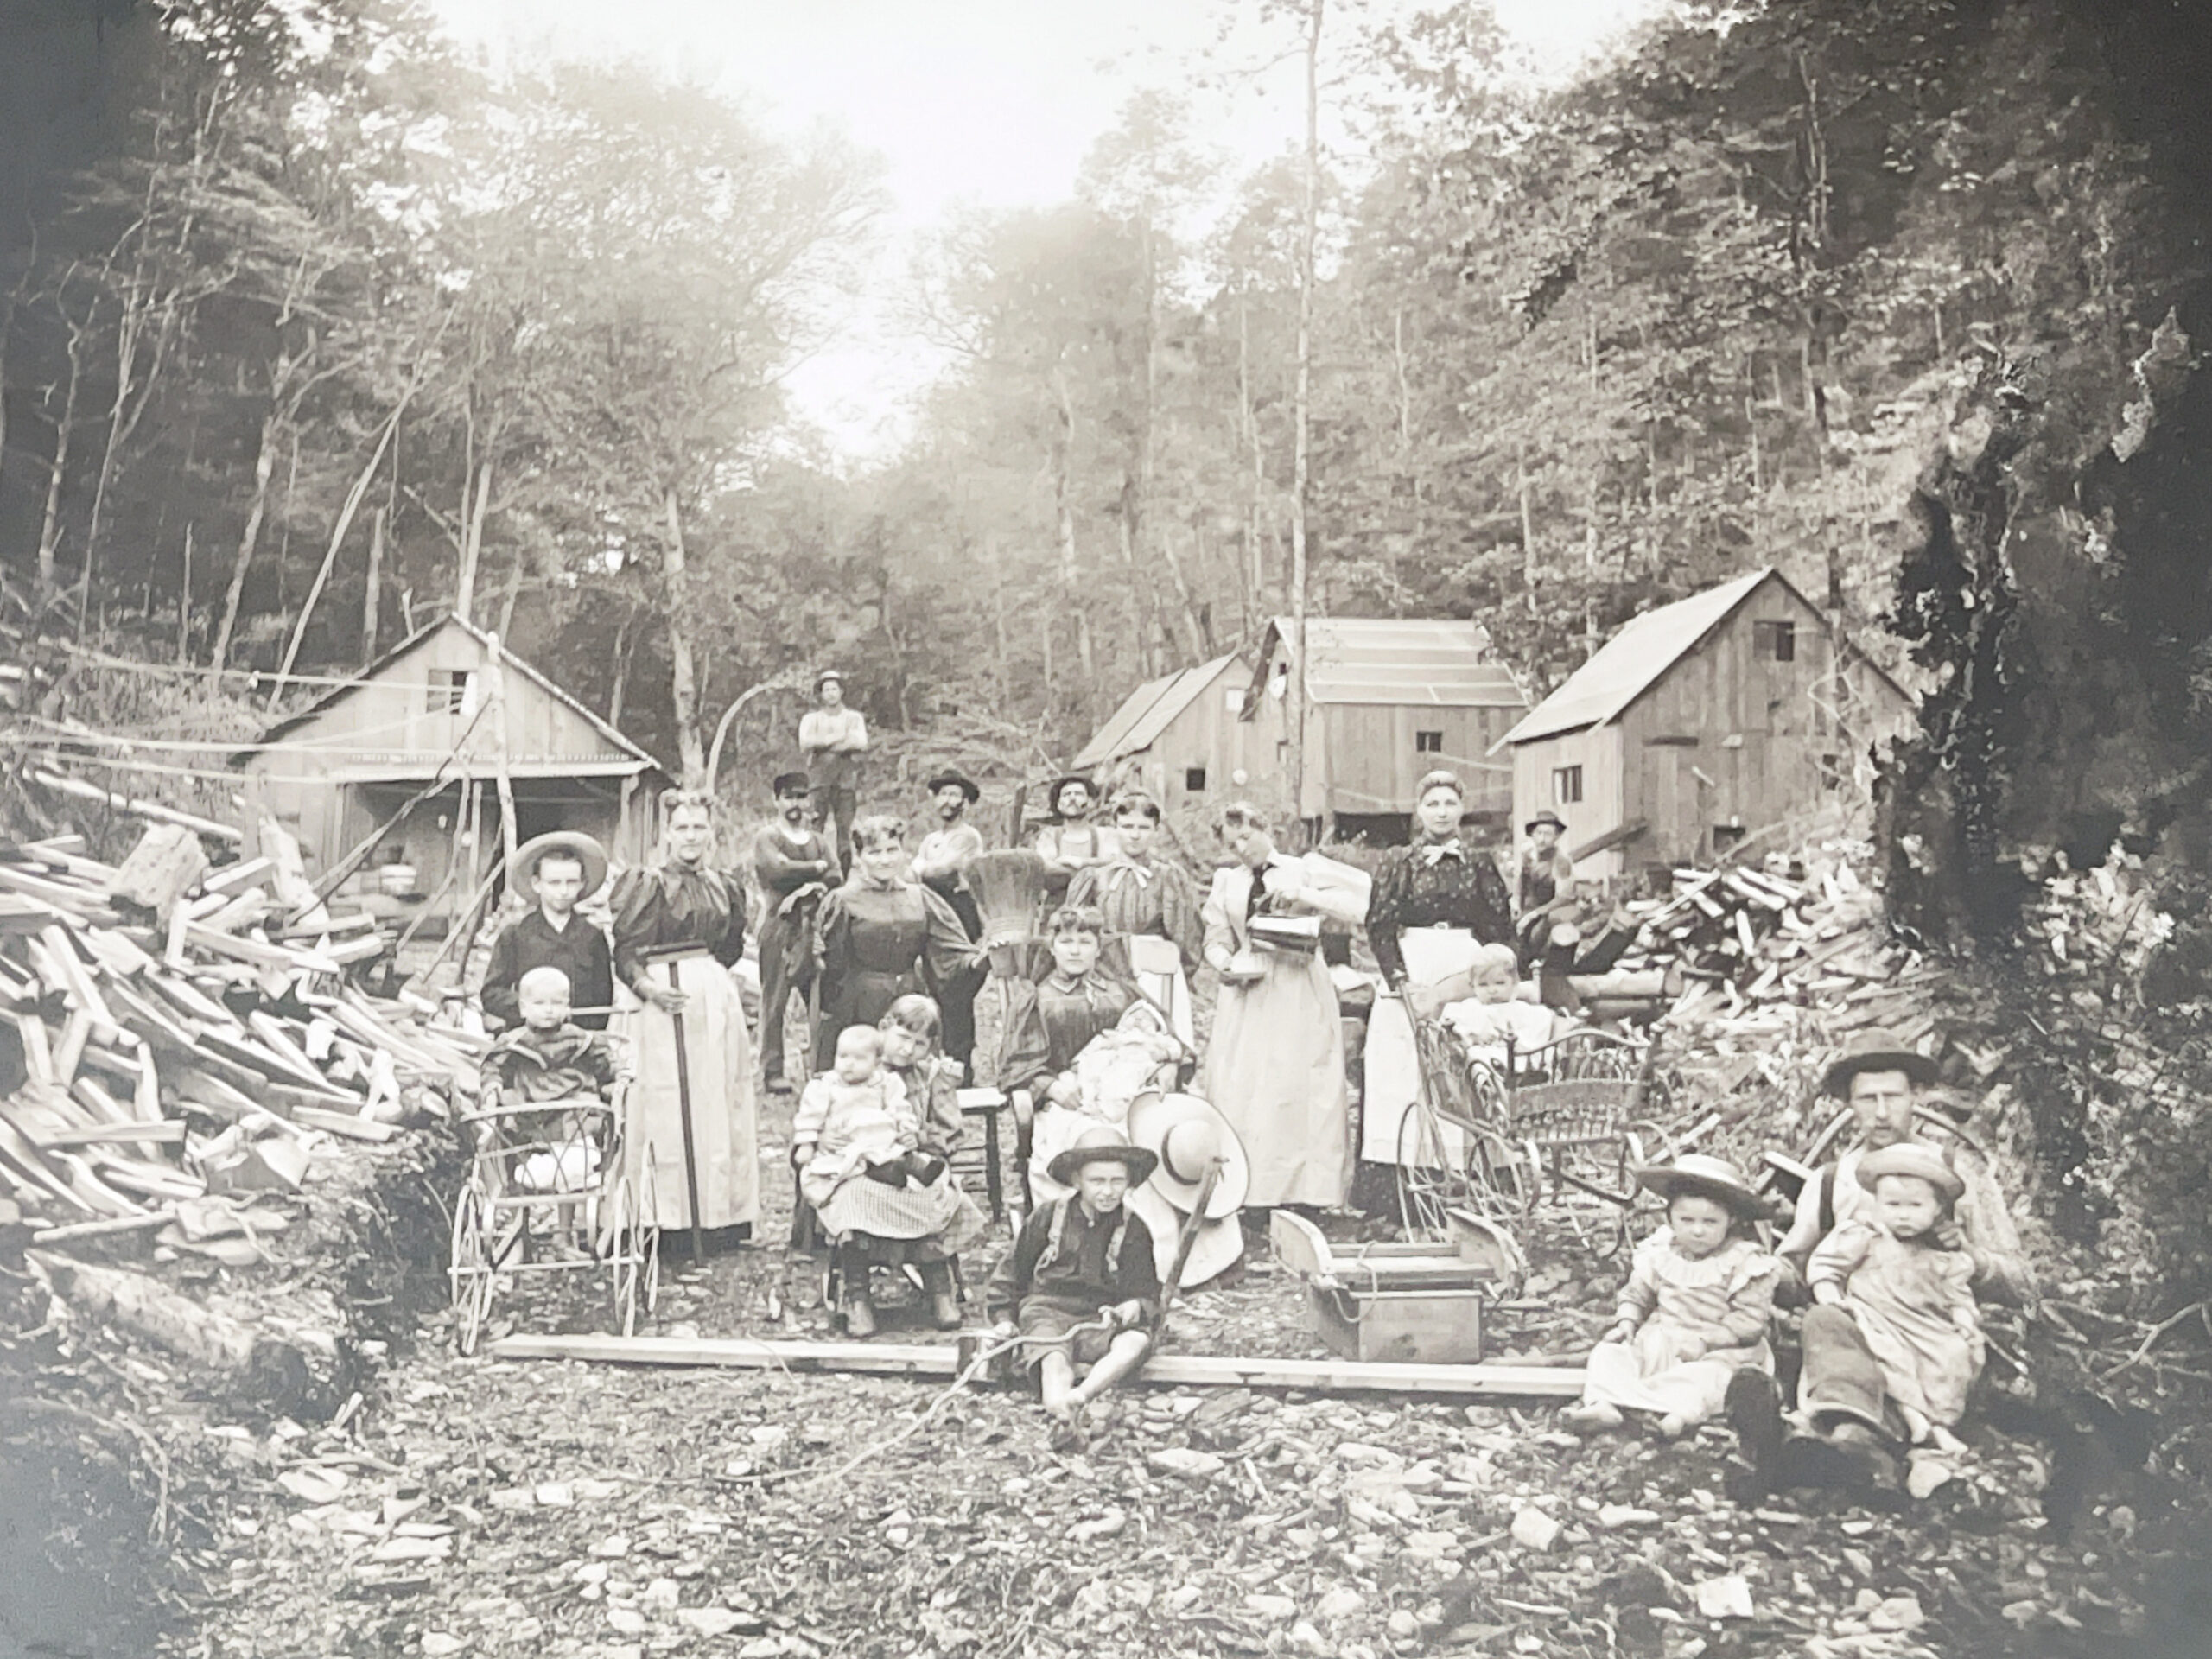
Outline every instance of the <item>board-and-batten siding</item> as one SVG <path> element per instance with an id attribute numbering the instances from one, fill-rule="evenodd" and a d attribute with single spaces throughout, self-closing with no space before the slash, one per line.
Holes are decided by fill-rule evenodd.
<path id="1" fill-rule="evenodd" d="M 1511 808 L 1511 773 L 1488 768 L 1503 763 L 1486 759 L 1490 748 L 1527 710 L 1517 707 L 1417 707 L 1407 705 L 1333 703 L 1322 706 L 1323 771 L 1330 793 L 1328 810 L 1353 814 L 1411 812 L 1418 779 L 1429 772 L 1446 769 L 1459 773 L 1466 790 L 1465 804 L 1470 811 L 1506 814 Z M 1440 747 L 1433 753 L 1418 749 L 1418 734 L 1423 731 L 1440 734 Z"/>
<path id="2" fill-rule="evenodd" d="M 1568 825 L 1563 842 L 1571 848 L 1622 823 L 1622 730 L 1615 725 L 1583 729 L 1516 746 L 1512 751 L 1514 800 L 1516 819 L 1523 821 L 1548 806 Z M 1617 874 L 1623 869 L 1622 853 L 1615 849 L 1577 863 L 1578 874 L 1595 880 Z M 1583 798 L 1580 803 L 1562 803 L 1558 799 L 1555 774 L 1560 769 L 1581 767 Z M 1516 840 L 1522 835 L 1520 822 L 1512 826 Z"/>
<path id="3" fill-rule="evenodd" d="M 1833 639 L 1821 616 L 1780 581 L 1770 580 L 1754 591 L 1712 635 L 1685 654 L 1619 717 L 1623 760 L 1622 822 L 1647 819 L 1650 832 L 1627 852 L 1630 861 L 1683 862 L 1713 858 L 1714 826 L 1733 824 L 1751 832 L 1819 804 L 1824 792 L 1820 758 L 1838 752 Z M 1759 644 L 1762 622 L 1788 622 L 1794 626 L 1794 659 L 1777 662 Z"/>

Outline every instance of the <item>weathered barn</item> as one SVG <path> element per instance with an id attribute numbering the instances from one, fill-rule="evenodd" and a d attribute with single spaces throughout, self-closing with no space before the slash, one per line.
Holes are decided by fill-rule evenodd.
<path id="1" fill-rule="evenodd" d="M 258 780 L 265 809 L 298 836 L 312 877 L 331 870 L 374 836 L 357 882 L 375 885 L 386 868 L 396 873 L 388 886 L 430 895 L 434 914 L 466 907 L 496 861 L 503 837 L 499 777 L 503 760 L 514 803 L 518 841 L 558 828 L 581 830 L 598 837 L 620 861 L 640 862 L 652 843 L 658 789 L 668 780 L 655 759 L 481 630 L 451 615 L 416 632 L 361 673 L 270 729 L 257 746 L 232 756 L 232 764 Z M 504 702 L 503 718 L 490 718 L 494 702 Z"/>
<path id="2" fill-rule="evenodd" d="M 1490 752 L 1529 706 L 1510 671 L 1493 654 L 1486 630 L 1472 620 L 1326 618 L 1307 619 L 1304 682 L 1306 694 L 1305 778 L 1298 816 L 1323 822 L 1342 837 L 1363 835 L 1382 843 L 1405 840 L 1417 781 L 1427 772 L 1448 768 L 1463 778 L 1470 814 L 1502 825 L 1512 804 L 1510 768 Z M 1279 799 L 1287 795 L 1288 618 L 1270 624 L 1245 696 L 1242 723 L 1253 733 L 1254 776 L 1265 768 Z"/>
<path id="3" fill-rule="evenodd" d="M 1620 844 L 1580 863 L 1578 874 L 1597 877 L 1711 859 L 1741 840 L 1821 808 L 1861 772 L 1874 743 L 1910 721 L 1911 696 L 1838 637 L 1828 618 L 1770 567 L 1634 618 L 1503 739 L 1511 755 L 1516 823 L 1548 807 L 1567 821 L 1569 846 L 1624 830 Z"/>
<path id="4" fill-rule="evenodd" d="M 1103 789 L 1140 788 L 1169 810 L 1205 810 L 1236 798 L 1235 773 L 1253 765 L 1245 749 L 1251 733 L 1239 719 L 1249 680 L 1249 665 L 1232 653 L 1144 683 L 1133 691 L 1073 760 L 1075 770 L 1093 773 Z"/>

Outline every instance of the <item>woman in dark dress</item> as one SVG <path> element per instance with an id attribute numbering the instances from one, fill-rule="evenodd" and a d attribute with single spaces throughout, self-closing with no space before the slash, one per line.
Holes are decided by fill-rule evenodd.
<path id="1" fill-rule="evenodd" d="M 853 830 L 858 850 L 852 875 L 823 900 L 816 923 L 821 1011 L 815 1032 L 816 1070 L 829 1070 L 840 1033 L 849 1025 L 875 1025 L 899 996 L 916 993 L 936 996 L 945 982 L 981 958 L 957 914 L 941 896 L 911 879 L 903 823 L 888 816 L 873 815 L 861 818 Z"/>
<path id="2" fill-rule="evenodd" d="M 655 1175 L 650 1205 L 661 1228 L 671 1233 L 692 1227 L 677 1058 L 677 1015 L 682 1015 L 692 1131 L 692 1151 L 701 1227 L 747 1237 L 758 1217 L 756 1116 L 750 1043 L 738 991 L 730 970 L 741 957 L 745 934 L 745 905 L 738 882 L 709 865 L 713 834 L 710 803 L 702 792 L 671 791 L 663 797 L 664 836 L 662 853 L 652 865 L 623 873 L 611 895 L 613 957 L 616 977 L 639 1003 L 623 1016 L 635 1060 L 628 1137 L 633 1182 L 638 1180 L 649 1147 Z"/>
<path id="3" fill-rule="evenodd" d="M 1417 787 L 1413 842 L 1388 854 L 1376 876 L 1366 916 L 1366 932 L 1388 988 L 1370 1017 L 1365 1061 L 1361 1155 L 1368 1162 L 1398 1163 L 1403 1117 L 1420 1090 L 1417 1055 L 1407 1000 L 1419 1001 L 1435 983 L 1467 968 L 1480 944 L 1513 942 L 1511 899 L 1495 861 L 1486 850 L 1467 845 L 1459 833 L 1465 796 L 1459 778 L 1446 771 L 1425 775 Z"/>

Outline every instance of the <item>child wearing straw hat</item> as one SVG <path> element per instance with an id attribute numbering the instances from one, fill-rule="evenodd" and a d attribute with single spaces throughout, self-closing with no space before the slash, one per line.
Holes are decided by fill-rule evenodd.
<path id="1" fill-rule="evenodd" d="M 986 1291 L 986 1306 L 1001 1339 L 1021 1334 L 1023 1362 L 1037 1372 L 1045 1409 L 1065 1427 L 1073 1427 L 1091 1400 L 1137 1370 L 1150 1350 L 1149 1325 L 1159 1312 L 1160 1290 L 1154 1243 L 1147 1226 L 1124 1203 L 1129 1188 L 1149 1179 L 1157 1163 L 1154 1153 L 1129 1145 L 1116 1130 L 1099 1125 L 1052 1160 L 1051 1178 L 1071 1193 L 1037 1205 Z M 1076 1369 L 1089 1367 L 1079 1384 Z"/>
<path id="2" fill-rule="evenodd" d="M 1950 1430 L 1964 1413 L 1967 1392 L 1981 1370 L 1986 1354 L 1973 1287 L 1974 1257 L 1962 1245 L 1952 1217 L 1966 1185 L 1935 1147 L 1903 1141 L 1868 1154 L 1857 1164 L 1856 1180 L 1874 1197 L 1877 1215 L 1842 1222 L 1813 1253 L 1806 1277 L 1816 1305 L 1840 1307 L 1851 1315 L 1881 1370 L 1886 1392 L 1901 1414 L 1914 1444 L 1955 1455 L 1966 1448 Z"/>
<path id="3" fill-rule="evenodd" d="M 1637 1184 L 1666 1201 L 1668 1224 L 1637 1249 L 1614 1323 L 1589 1359 L 1582 1401 L 1561 1414 L 1565 1426 L 1584 1434 L 1619 1427 L 1629 1411 L 1654 1414 L 1662 1436 L 1675 1439 L 1721 1412 L 1731 1379 L 1745 1367 L 1771 1374 L 1774 1358 L 1767 1338 L 1780 1263 L 1748 1235 L 1760 1211 L 1759 1200 L 1736 1167 L 1719 1158 L 1692 1154 L 1665 1166 L 1638 1168 Z"/>

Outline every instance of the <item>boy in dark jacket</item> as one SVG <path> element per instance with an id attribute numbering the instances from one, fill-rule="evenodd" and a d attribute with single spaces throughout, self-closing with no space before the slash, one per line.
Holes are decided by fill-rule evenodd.
<path id="1" fill-rule="evenodd" d="M 1160 1289 L 1150 1230 L 1122 1202 L 1131 1184 L 1148 1179 L 1157 1161 L 1154 1153 L 1128 1145 L 1103 1124 L 1053 1160 L 1048 1171 L 1055 1182 L 1074 1188 L 1073 1195 L 1041 1205 L 1028 1217 L 1015 1246 L 986 1289 L 986 1305 L 1001 1340 L 1020 1334 L 1024 1362 L 1037 1371 L 1045 1409 L 1059 1423 L 1072 1429 L 1091 1401 L 1137 1370 L 1150 1351 L 1149 1328 L 1160 1311 Z M 1088 1368 L 1078 1384 L 1077 1368 Z"/>

